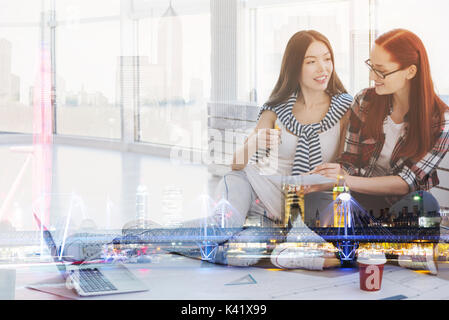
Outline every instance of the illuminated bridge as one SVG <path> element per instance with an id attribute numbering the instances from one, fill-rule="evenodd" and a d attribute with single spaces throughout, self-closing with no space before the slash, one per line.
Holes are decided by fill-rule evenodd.
<path id="1" fill-rule="evenodd" d="M 201 228 L 154 229 L 144 230 L 133 229 L 131 234 L 121 236 L 121 230 L 113 231 L 109 230 L 99 230 L 95 233 L 81 233 L 70 236 L 72 240 L 81 241 L 85 243 L 92 243 L 141 244 L 160 244 L 176 242 L 187 242 L 210 241 L 218 243 L 228 242 L 257 242 L 261 243 L 268 242 L 317 242 L 324 240 L 330 242 L 345 240 L 360 242 L 389 242 L 406 243 L 420 241 L 437 243 L 442 242 L 449 243 L 449 234 L 440 234 L 440 228 L 405 227 L 399 228 L 383 228 L 384 232 L 376 235 L 377 228 L 351 228 L 347 235 L 341 234 L 341 228 L 303 228 L 249 227 L 245 229 L 237 228 L 222 228 L 216 227 L 205 230 Z M 19 246 L 36 245 L 40 243 L 40 231 L 21 231 L 15 232 L 0 233 L 0 246 Z"/>

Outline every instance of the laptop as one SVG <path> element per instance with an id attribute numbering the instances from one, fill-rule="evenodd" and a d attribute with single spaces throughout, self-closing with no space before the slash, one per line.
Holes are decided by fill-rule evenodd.
<path id="1" fill-rule="evenodd" d="M 148 291 L 146 285 L 140 280 L 121 263 L 113 264 L 84 263 L 77 265 L 67 265 L 60 259 L 58 248 L 49 230 L 44 227 L 43 236 L 57 267 L 66 283 L 67 288 L 73 288 L 79 296 L 93 296 L 135 292 Z"/>

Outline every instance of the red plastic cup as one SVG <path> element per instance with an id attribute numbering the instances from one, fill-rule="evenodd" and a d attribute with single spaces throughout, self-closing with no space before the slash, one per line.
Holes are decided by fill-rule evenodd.
<path id="1" fill-rule="evenodd" d="M 381 256 L 361 257 L 358 258 L 359 271 L 360 285 L 360 289 L 364 291 L 379 291 L 381 288 L 383 274 L 384 264 L 386 263 L 386 259 L 384 255 L 379 255 Z"/>
<path id="2" fill-rule="evenodd" d="M 383 275 L 384 264 L 369 264 L 359 263 L 360 288 L 361 290 L 368 291 L 379 291 L 381 288 L 382 279 Z"/>

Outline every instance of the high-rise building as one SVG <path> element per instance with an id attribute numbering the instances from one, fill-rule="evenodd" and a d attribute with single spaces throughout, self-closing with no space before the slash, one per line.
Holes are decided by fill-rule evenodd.
<path id="1" fill-rule="evenodd" d="M 58 76 L 56 76 L 56 86 L 57 90 L 56 95 L 56 100 L 57 106 L 65 106 L 66 102 L 66 85 L 65 81 L 62 77 Z"/>
<path id="2" fill-rule="evenodd" d="M 413 206 L 413 212 L 410 218 L 408 215 L 407 224 L 409 227 L 412 223 L 412 219 L 419 221 L 420 217 L 422 217 L 422 213 L 421 215 L 420 212 L 419 205 L 418 204 Z"/>
<path id="3" fill-rule="evenodd" d="M 150 60 L 148 56 L 142 56 L 136 57 L 129 56 L 119 58 L 117 62 L 116 82 L 117 84 L 116 89 L 117 91 L 116 100 L 119 101 L 123 98 L 123 103 L 131 103 L 133 99 L 138 98 L 141 105 L 153 105 L 167 100 L 166 80 L 168 76 L 163 65 L 150 63 Z"/>
<path id="4" fill-rule="evenodd" d="M 30 86 L 29 88 L 28 95 L 29 102 L 28 103 L 29 106 L 33 106 L 34 96 L 34 86 Z"/>
<path id="5" fill-rule="evenodd" d="M 344 214 L 343 210 L 344 206 L 341 205 L 342 200 L 338 198 L 341 193 L 350 191 L 349 190 L 349 188 L 344 186 L 338 186 L 338 185 L 333 188 L 333 198 L 334 218 L 334 222 L 333 226 L 336 227 L 344 227 L 345 220 L 344 218 Z"/>
<path id="6" fill-rule="evenodd" d="M 164 66 L 157 64 L 149 64 L 147 59 L 146 64 L 142 64 L 140 67 L 140 87 L 139 89 L 141 101 L 143 105 L 150 105 L 154 103 L 154 101 L 161 101 L 166 100 L 166 89 L 165 91 L 166 78 L 169 76 L 164 73 Z"/>
<path id="7" fill-rule="evenodd" d="M 0 101 L 9 102 L 20 102 L 20 77 L 16 75 L 12 74 L 12 44 L 7 40 L 2 38 L 0 41 Z"/>
<path id="8" fill-rule="evenodd" d="M 20 102 L 20 77 L 16 75 L 12 74 L 10 76 L 10 86 L 9 99 L 12 101 Z"/>
<path id="9" fill-rule="evenodd" d="M 11 43 L 7 40 L 2 38 L 0 41 L 0 100 L 9 100 L 11 93 L 11 57 L 12 47 Z"/>
<path id="10" fill-rule="evenodd" d="M 402 227 L 402 226 L 406 226 L 407 222 L 406 221 L 408 214 L 409 216 L 408 207 L 406 206 L 404 206 L 397 220 L 397 226 Z"/>
<path id="11" fill-rule="evenodd" d="M 285 185 L 284 188 L 284 202 L 285 200 L 284 220 L 283 225 L 286 227 L 291 227 L 294 222 L 300 217 L 304 222 L 304 197 L 303 188 L 297 186 Z"/>
<path id="12" fill-rule="evenodd" d="M 320 213 L 318 208 L 317 207 L 315 218 L 315 227 L 320 227 Z"/>
<path id="13" fill-rule="evenodd" d="M 174 10 L 170 1 L 169 7 L 163 15 L 160 20 L 158 28 L 158 47 L 157 64 L 163 67 L 164 73 L 166 76 L 164 86 L 164 97 L 167 102 L 183 100 L 183 88 L 182 84 L 183 78 L 183 60 L 182 62 L 183 52 L 182 21 L 178 15 Z"/>

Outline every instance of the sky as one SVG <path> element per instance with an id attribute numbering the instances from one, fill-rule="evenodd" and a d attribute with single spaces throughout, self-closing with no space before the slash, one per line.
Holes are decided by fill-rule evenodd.
<path id="1" fill-rule="evenodd" d="M 124 50 L 121 40 L 120 7 L 120 0 L 57 0 L 56 5 L 57 21 L 68 21 L 67 25 L 58 27 L 56 37 L 57 74 L 65 80 L 67 91 L 78 91 L 83 84 L 87 91 L 100 91 L 111 100 L 115 98 L 116 82 L 116 66 L 117 58 Z M 449 94 L 449 80 L 446 60 L 449 44 L 446 40 L 449 23 L 447 16 L 449 9 L 449 1 L 445 0 L 378 0 L 379 7 L 377 24 L 381 32 L 397 27 L 407 28 L 418 34 L 422 39 L 428 50 L 434 80 L 437 90 L 443 94 Z M 37 1 L 23 0 L 0 0 L 0 38 L 5 38 L 12 42 L 12 72 L 21 78 L 21 99 L 24 103 L 28 102 L 28 91 L 34 80 L 36 72 L 37 51 L 40 37 L 38 22 L 42 4 L 48 8 L 50 2 L 46 0 Z M 186 10 L 189 0 L 175 0 L 172 5 L 180 14 L 183 25 L 183 40 L 184 46 L 183 55 L 185 83 L 183 87 L 187 96 L 191 77 L 203 78 L 205 85 L 204 92 L 207 98 L 210 88 L 210 28 L 207 1 L 194 0 L 193 2 L 200 10 L 200 14 L 192 15 L 192 8 Z M 158 7 L 154 11 L 154 24 L 149 23 L 149 18 L 140 21 L 140 47 L 142 56 L 150 54 L 150 35 L 155 32 L 148 30 L 148 26 L 157 26 L 158 13 L 164 10 L 164 0 L 155 1 Z M 136 7 L 147 13 L 149 1 L 137 0 Z M 278 1 L 273 1 L 273 12 L 279 9 Z M 310 1 L 310 6 L 319 6 L 322 1 Z M 295 12 L 290 6 L 281 6 L 288 12 Z M 264 0 L 265 12 L 271 8 L 267 5 L 268 1 Z M 98 19 L 93 23 L 85 23 L 92 18 Z M 104 17 L 116 17 L 116 20 L 107 19 L 103 22 Z M 251 5 L 257 5 L 257 1 L 251 1 Z M 403 14 L 406 7 L 408 14 Z M 183 10 L 189 14 L 184 15 Z"/>

